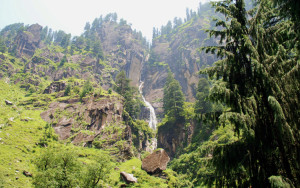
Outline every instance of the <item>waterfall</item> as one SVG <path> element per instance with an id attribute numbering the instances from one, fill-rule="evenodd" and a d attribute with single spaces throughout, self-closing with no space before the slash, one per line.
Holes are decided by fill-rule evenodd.
<path id="1" fill-rule="evenodd" d="M 141 82 L 140 86 L 139 87 L 139 91 L 142 96 L 143 100 L 147 107 L 148 109 L 149 107 L 150 112 L 149 123 L 149 127 L 153 129 L 154 130 L 156 130 L 157 121 L 155 111 L 152 105 L 147 101 L 145 99 L 142 93 L 142 90 L 144 82 Z"/>
<path id="2" fill-rule="evenodd" d="M 152 105 L 147 101 L 146 100 L 144 96 L 143 95 L 142 90 L 144 82 L 141 82 L 140 86 L 139 87 L 139 91 L 142 96 L 142 98 L 146 106 L 150 111 L 149 123 L 149 127 L 154 130 L 156 130 L 157 121 L 155 111 Z M 156 148 L 157 150 L 157 139 L 155 138 L 151 138 L 151 143 L 146 144 L 147 146 L 146 151 L 150 152 L 151 154 Z"/>

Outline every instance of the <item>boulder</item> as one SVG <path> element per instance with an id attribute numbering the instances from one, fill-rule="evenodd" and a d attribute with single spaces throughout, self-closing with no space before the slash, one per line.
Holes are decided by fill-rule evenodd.
<path id="1" fill-rule="evenodd" d="M 13 105 L 13 103 L 11 101 L 7 100 L 5 100 L 6 105 Z"/>
<path id="2" fill-rule="evenodd" d="M 127 184 L 132 183 L 137 183 L 137 178 L 134 177 L 133 174 L 125 173 L 127 172 L 120 172 L 120 174 L 124 180 Z"/>
<path id="3" fill-rule="evenodd" d="M 32 174 L 29 172 L 24 170 L 23 173 L 26 177 L 32 177 Z"/>
<path id="4" fill-rule="evenodd" d="M 152 174 L 158 174 L 162 172 L 162 171 L 166 169 L 167 165 L 167 164 L 170 160 L 169 156 L 168 155 L 163 148 L 159 150 L 155 151 L 142 160 L 142 169 L 146 171 L 147 173 Z"/>

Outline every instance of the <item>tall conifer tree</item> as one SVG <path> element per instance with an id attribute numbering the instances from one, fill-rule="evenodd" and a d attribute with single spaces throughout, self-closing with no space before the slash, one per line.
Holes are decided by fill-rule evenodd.
<path id="1" fill-rule="evenodd" d="M 229 121 L 235 126 L 235 130 L 240 137 L 235 143 L 217 146 L 214 151 L 212 162 L 216 169 L 216 184 L 231 187 L 240 186 L 269 187 L 273 181 L 284 181 L 295 186 L 300 184 L 298 177 L 300 177 L 299 160 L 299 153 L 300 149 L 299 144 L 299 116 L 300 103 L 299 86 L 299 63 L 297 51 L 292 44 L 296 36 L 292 22 L 285 18 L 282 18 L 270 2 L 263 0 L 252 10 L 247 13 L 243 0 L 227 0 L 213 3 L 216 11 L 225 14 L 225 20 L 217 20 L 216 26 L 222 26 L 224 30 L 209 30 L 211 36 L 219 37 L 221 46 L 213 47 L 207 47 L 206 51 L 217 53 L 220 60 L 216 62 L 214 67 L 208 68 L 204 71 L 212 78 L 217 78 L 217 82 L 212 88 L 209 96 L 211 100 L 221 102 L 227 105 L 231 109 L 224 112 L 218 119 L 221 124 Z"/>

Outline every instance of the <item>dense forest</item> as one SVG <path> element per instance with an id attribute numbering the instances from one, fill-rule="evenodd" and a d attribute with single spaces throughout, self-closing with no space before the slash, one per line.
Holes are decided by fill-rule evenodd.
<path id="1" fill-rule="evenodd" d="M 296 0 L 222 0 L 199 5 L 197 11 L 186 9 L 186 18 L 175 18 L 159 28 L 153 28 L 152 42 L 148 41 L 140 31 L 133 30 L 126 20 L 118 18 L 117 12 L 95 18 L 92 23 L 87 22 L 81 35 L 76 36 L 44 26 L 19 23 L 8 25 L 0 31 L 0 187 L 273 187 L 299 187 L 300 183 L 300 78 L 299 74 L 300 52 L 300 2 Z"/>

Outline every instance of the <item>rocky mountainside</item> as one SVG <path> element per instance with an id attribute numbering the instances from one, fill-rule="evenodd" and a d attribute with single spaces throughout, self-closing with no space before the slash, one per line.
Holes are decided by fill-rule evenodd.
<path id="1" fill-rule="evenodd" d="M 299 174 L 299 133 L 298 93 L 299 47 L 296 42 L 300 37 L 297 27 L 300 19 L 286 10 L 296 6 L 277 1 L 217 1 L 200 5 L 197 11 L 186 9 L 186 19 L 175 18 L 159 29 L 153 28 L 152 44 L 123 19 L 118 20 L 116 12 L 95 19 L 92 23 L 87 22 L 81 36 L 73 36 L 60 30 L 56 31 L 38 24 L 26 25 L 20 23 L 8 25 L 0 31 L 0 187 L 171 187 L 297 187 Z"/>
<path id="2" fill-rule="evenodd" d="M 152 151 L 148 148 L 151 137 L 146 130 L 140 131 L 139 125 L 125 122 L 127 116 L 123 114 L 124 98 L 110 91 L 110 95 L 106 90 L 112 90 L 115 85 L 114 80 L 116 76 L 121 70 L 125 70 L 132 86 L 139 86 L 141 69 L 147 55 L 148 49 L 140 33 L 133 31 L 127 23 L 119 23 L 109 19 L 105 21 L 96 19 L 100 23 L 79 37 L 75 37 L 68 45 L 63 45 L 63 39 L 70 36 L 61 31 L 57 32 L 47 31 L 41 26 L 37 24 L 26 26 L 19 24 L 8 26 L 1 31 L 1 35 L 8 46 L 7 53 L 0 52 L 0 78 L 26 89 L 28 92 L 42 94 L 42 101 L 37 99 L 23 102 L 24 105 L 32 105 L 45 111 L 40 115 L 45 121 L 52 125 L 60 140 L 64 140 L 77 145 L 92 146 L 103 149 L 118 148 L 123 159 L 133 156 L 133 145 L 140 151 Z M 80 92 L 88 79 L 94 88 L 99 88 L 98 92 L 81 99 Z M 67 86 L 71 88 L 70 94 L 65 94 Z M 144 106 L 141 112 L 148 113 Z M 139 116 L 149 118 L 144 113 Z M 53 42 L 46 41 L 49 36 Z M 91 39 L 100 43 L 92 43 Z M 131 134 L 137 135 L 132 139 Z M 56 100 L 50 99 L 52 95 Z M 104 53 L 100 58 L 99 53 Z"/>
<path id="3" fill-rule="evenodd" d="M 198 72 L 203 67 L 211 65 L 216 57 L 201 52 L 200 47 L 214 43 L 212 39 L 208 39 L 204 29 L 211 27 L 211 21 L 206 18 L 204 10 L 201 14 L 195 15 L 185 22 L 172 28 L 168 33 L 162 33 L 154 38 L 150 49 L 141 34 L 132 30 L 130 25 L 123 21 L 118 22 L 109 15 L 103 19 L 102 17 L 95 19 L 92 25 L 87 25 L 83 34 L 72 39 L 71 43 L 65 45 L 65 38 L 70 41 L 70 36 L 61 31 L 53 32 L 37 24 L 29 26 L 15 25 L 9 26 L 0 33 L 5 38 L 11 37 L 5 42 L 11 46 L 8 50 L 16 57 L 10 57 L 3 54 L 0 57 L 1 64 L 0 69 L 0 78 L 8 78 L 16 84 L 20 83 L 22 87 L 32 92 L 42 90 L 52 82 L 73 78 L 92 81 L 96 86 L 107 90 L 115 85 L 114 81 L 116 76 L 121 70 L 125 70 L 127 76 L 131 81 L 131 85 L 137 87 L 144 80 L 143 95 L 153 106 L 159 118 L 163 117 L 162 101 L 163 90 L 168 72 L 171 71 L 179 82 L 185 95 L 186 101 L 195 102 L 196 88 L 199 78 Z M 187 135 L 180 125 L 176 134 L 164 133 L 158 133 L 160 147 L 170 148 L 171 154 L 175 153 L 178 144 L 187 139 Z M 78 126 L 69 118 L 60 118 L 55 130 L 68 129 L 68 131 L 57 131 L 61 138 L 70 138 L 76 140 L 75 132 L 70 132 L 70 126 Z M 48 112 L 60 106 L 73 106 L 72 113 L 78 113 L 86 117 L 88 112 L 78 111 L 79 106 L 68 100 L 63 103 L 50 104 Z M 147 119 L 148 109 L 142 106 L 140 118 Z M 89 116 L 86 122 L 92 123 Z M 99 134 L 99 130 L 95 130 L 95 135 Z M 83 137 L 78 142 L 82 141 L 86 143 Z M 49 42 L 48 38 L 52 38 L 53 42 Z M 86 141 L 94 139 L 90 136 Z M 176 144 L 169 142 L 170 138 Z M 49 118 L 43 118 L 49 122 Z M 59 110 L 64 111 L 64 107 Z M 68 123 L 69 127 L 63 123 Z"/>
<path id="4" fill-rule="evenodd" d="M 173 74 L 175 79 L 179 82 L 187 102 L 195 102 L 197 90 L 197 86 L 200 78 L 199 71 L 205 67 L 210 66 L 217 60 L 216 56 L 211 54 L 207 54 L 201 50 L 201 47 L 215 45 L 216 41 L 210 38 L 205 31 L 213 26 L 213 21 L 206 15 L 211 14 L 211 9 L 205 6 L 198 14 L 194 13 L 191 13 L 190 19 L 184 23 L 174 26 L 166 32 L 162 30 L 153 40 L 148 61 L 144 64 L 142 72 L 142 79 L 147 87 L 144 88 L 143 92 L 145 95 L 146 100 L 150 101 L 155 109 L 157 114 L 160 119 L 164 118 L 163 100 L 165 83 L 169 72 Z M 158 146 L 165 149 L 168 154 L 172 157 L 178 156 L 182 149 L 189 145 L 194 135 L 194 131 L 198 125 L 198 121 L 191 119 L 187 119 L 177 122 L 162 122 L 163 126 L 158 128 L 157 136 Z M 169 23 L 166 27 L 168 28 Z"/>
<path id="5" fill-rule="evenodd" d="M 147 87 L 144 88 L 145 98 L 153 104 L 158 114 L 162 115 L 163 110 L 162 108 L 163 88 L 166 81 L 168 71 L 171 71 L 174 75 L 176 80 L 178 80 L 186 97 L 186 101 L 193 102 L 195 101 L 197 83 L 198 83 L 200 77 L 198 71 L 205 66 L 211 66 L 216 59 L 217 58 L 213 55 L 206 54 L 200 50 L 201 47 L 214 44 L 213 39 L 208 39 L 208 35 L 204 30 L 209 28 L 211 23 L 207 18 L 198 15 L 181 25 L 174 28 L 167 34 L 161 35 L 153 39 L 153 42 L 150 51 L 151 51 L 149 59 L 143 66 L 142 79 Z"/>
<path id="6" fill-rule="evenodd" d="M 130 26 L 126 24 L 124 25 L 119 25 L 114 22 L 107 22 L 102 25 L 97 32 L 102 42 L 102 46 L 106 57 L 108 62 L 111 62 L 111 67 L 120 70 L 125 70 L 128 78 L 131 79 L 131 85 L 138 87 L 139 85 L 141 75 L 141 71 L 143 63 L 145 63 L 148 52 L 147 46 L 143 45 L 139 39 L 134 35 L 132 30 Z"/>
<path id="7" fill-rule="evenodd" d="M 127 77 L 132 80 L 131 85 L 138 86 L 140 79 L 141 68 L 147 55 L 147 49 L 138 38 L 137 34 L 134 33 L 129 25 L 121 25 L 118 23 L 110 21 L 106 22 L 102 22 L 100 27 L 96 30 L 94 34 L 97 40 L 101 40 L 100 48 L 102 48 L 106 58 L 100 59 L 91 52 L 78 48 L 73 52 L 69 52 L 71 51 L 70 47 L 64 48 L 60 46 L 55 46 L 46 44 L 46 41 L 42 40 L 43 29 L 41 25 L 35 24 L 27 27 L 18 32 L 11 42 L 15 48 L 9 49 L 15 53 L 17 57 L 21 58 L 21 63 L 25 65 L 23 72 L 42 77 L 47 77 L 52 80 L 57 81 L 61 79 L 76 76 L 77 78 L 90 79 L 97 82 L 106 89 L 112 87 L 115 76 L 121 70 L 125 70 Z M 15 66 L 11 65 L 11 62 L 6 61 L 1 71 L 1 78 L 8 74 L 10 71 L 16 73 L 12 70 Z M 9 35 L 8 33 L 13 32 L 8 30 L 4 35 Z M 0 59 L 4 60 L 5 56 Z"/>
<path id="8" fill-rule="evenodd" d="M 1 44 L 7 46 L 0 53 L 0 78 L 7 83 L 13 84 L 25 90 L 25 98 L 17 103 L 28 110 L 39 110 L 41 118 L 47 123 L 44 135 L 37 144 L 42 147 L 47 147 L 53 136 L 51 132 L 52 127 L 60 142 L 103 150 L 115 157 L 117 161 L 124 161 L 135 156 L 140 157 L 146 153 L 154 151 L 153 144 L 165 149 L 172 159 L 176 154 L 179 148 L 183 148 L 191 141 L 195 124 L 191 119 L 191 126 L 186 127 L 186 122 L 171 124 L 164 128 L 159 128 L 157 133 L 149 127 L 147 121 L 149 112 L 143 103 L 137 89 L 141 82 L 144 81 L 143 93 L 147 101 L 151 102 L 161 121 L 164 114 L 162 107 L 163 89 L 169 71 L 174 74 L 175 79 L 179 81 L 187 101 L 195 102 L 196 88 L 199 78 L 198 72 L 203 66 L 211 65 L 216 57 L 203 54 L 199 49 L 204 45 L 208 45 L 214 41 L 206 40 L 207 36 L 203 29 L 210 27 L 210 22 L 199 15 L 195 15 L 185 22 L 172 28 L 169 32 L 155 37 L 150 48 L 140 32 L 133 31 L 131 27 L 124 20 L 117 22 L 110 14 L 104 18 L 96 18 L 92 25 L 87 24 L 83 35 L 74 37 L 61 31 L 54 31 L 36 24 L 29 26 L 15 24 L 8 26 L 1 31 Z M 117 75 L 124 70 L 127 77 L 116 83 Z M 114 92 L 123 84 L 126 91 L 118 93 Z M 132 111 L 139 111 L 139 116 L 131 115 Z M 127 78 L 131 80 L 130 87 L 125 86 L 127 82 Z M 153 139 L 157 134 L 157 141 Z"/>

